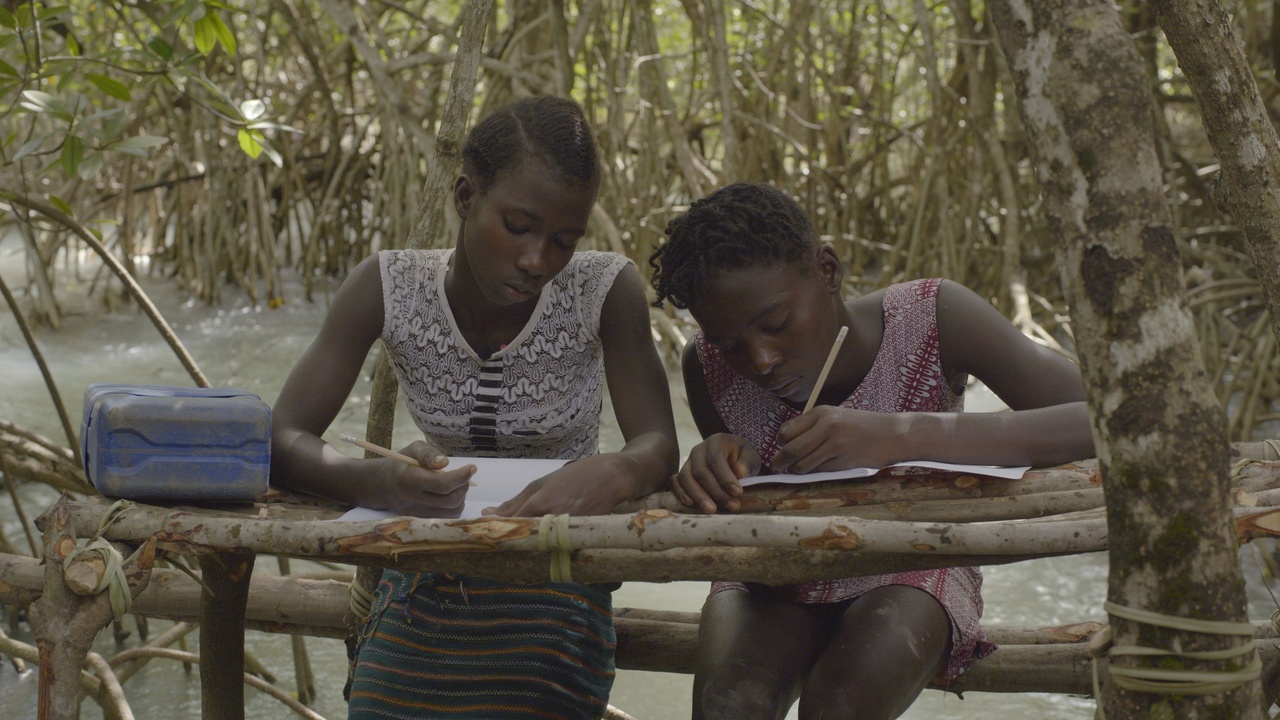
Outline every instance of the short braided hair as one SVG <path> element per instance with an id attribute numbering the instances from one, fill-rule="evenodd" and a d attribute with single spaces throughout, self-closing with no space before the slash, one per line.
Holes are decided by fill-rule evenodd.
<path id="1" fill-rule="evenodd" d="M 794 263 L 818 249 L 819 240 L 808 217 L 797 203 L 782 191 L 769 185 L 738 183 L 724 187 L 693 203 L 685 214 L 670 221 L 665 230 L 667 240 L 652 253 L 649 262 L 653 270 L 651 282 L 657 297 L 653 305 L 660 308 L 667 299 L 677 308 L 687 308 L 699 301 L 712 274 L 719 270 L 749 268 L 777 262 Z"/>
<path id="2" fill-rule="evenodd" d="M 600 172 L 594 140 L 582 107 L 571 99 L 552 96 L 534 96 L 515 101 L 496 110 L 479 122 L 468 135 L 463 148 L 463 172 L 472 179 L 482 193 L 491 189 L 500 174 L 525 158 L 535 158 L 545 163 L 565 182 L 581 183 L 594 189 L 598 186 Z"/>

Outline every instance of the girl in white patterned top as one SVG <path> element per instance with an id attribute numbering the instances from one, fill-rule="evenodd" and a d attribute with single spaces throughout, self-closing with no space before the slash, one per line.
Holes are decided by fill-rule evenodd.
<path id="1" fill-rule="evenodd" d="M 575 252 L 597 195 L 598 159 L 581 107 L 563 98 L 540 97 L 519 101 L 486 117 L 469 133 L 452 199 L 462 224 L 453 250 L 385 251 L 358 264 L 336 296 L 318 336 L 289 376 L 274 409 L 272 481 L 357 505 L 426 517 L 453 517 L 460 513 L 473 466 L 448 467 L 447 455 L 575 459 L 493 510 L 503 516 L 608 514 L 618 503 L 660 489 L 676 469 L 677 448 L 666 376 L 652 341 L 642 280 L 628 259 L 611 253 Z M 418 716 L 472 718 L 595 718 L 602 714 L 613 676 L 614 637 L 608 589 L 568 583 L 514 586 L 474 577 L 384 572 L 364 633 L 351 692 L 350 717 Z M 375 340 L 382 338 L 423 438 L 400 451 L 420 461 L 422 468 L 383 458 L 353 460 L 320 439 L 346 399 Z M 603 383 L 607 381 L 625 446 L 618 452 L 598 453 L 597 436 Z"/>

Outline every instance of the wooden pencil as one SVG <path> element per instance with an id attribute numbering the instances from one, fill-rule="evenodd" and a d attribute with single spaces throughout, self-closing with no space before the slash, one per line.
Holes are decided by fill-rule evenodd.
<path id="1" fill-rule="evenodd" d="M 421 464 L 415 459 L 406 455 L 354 437 L 350 435 L 345 434 L 341 436 L 342 440 L 360 447 L 373 453 L 383 456 L 399 460 L 407 464 L 421 467 Z"/>
<path id="2" fill-rule="evenodd" d="M 820 374 L 802 413 L 804 414 L 810 411 L 814 406 L 825 383 L 827 377 L 831 369 L 848 331 L 848 326 L 842 326 L 835 340 Z"/>
<path id="3" fill-rule="evenodd" d="M 341 439 L 376 454 L 387 457 L 399 460 L 407 464 L 414 466 L 423 467 L 416 459 L 403 454 L 357 438 L 347 434 L 343 434 Z M 473 487 L 477 485 L 474 480 L 469 480 L 469 486 Z"/>

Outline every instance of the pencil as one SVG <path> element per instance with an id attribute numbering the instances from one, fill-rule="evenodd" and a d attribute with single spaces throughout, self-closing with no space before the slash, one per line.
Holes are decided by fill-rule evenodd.
<path id="1" fill-rule="evenodd" d="M 414 466 L 422 467 L 420 463 L 415 459 L 409 456 L 357 438 L 348 434 L 345 434 L 340 436 L 342 440 L 360 447 L 373 453 L 383 456 L 399 460 L 407 464 Z M 472 487 L 476 486 L 475 480 L 470 480 L 468 484 Z"/>
<path id="2" fill-rule="evenodd" d="M 346 434 L 340 436 L 342 440 L 360 447 L 373 453 L 383 456 L 399 460 L 407 464 L 421 467 L 421 464 L 415 459 L 411 457 L 366 441 L 358 439 L 353 436 Z"/>
<path id="3" fill-rule="evenodd" d="M 807 413 L 814 407 L 837 355 L 847 334 L 848 330 L 848 326 L 842 326 L 835 340 L 820 374 L 802 413 L 803 414 Z"/>

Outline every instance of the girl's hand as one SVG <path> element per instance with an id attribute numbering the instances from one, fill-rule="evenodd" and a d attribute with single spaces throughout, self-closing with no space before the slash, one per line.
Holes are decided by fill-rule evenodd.
<path id="1" fill-rule="evenodd" d="M 504 517 L 527 517 L 551 514 L 565 514 L 580 516 L 608 514 L 621 502 L 631 497 L 625 483 L 618 480 L 626 477 L 627 461 L 616 453 L 594 455 L 573 461 L 553 472 L 531 483 L 519 494 L 495 508 L 485 508 L 482 514 Z"/>
<path id="2" fill-rule="evenodd" d="M 708 514 L 714 514 L 718 508 L 731 512 L 739 511 L 741 504 L 738 499 L 743 493 L 739 478 L 754 476 L 759 473 L 762 463 L 757 449 L 742 437 L 727 433 L 718 433 L 712 435 L 691 450 L 689 457 L 677 475 L 672 477 L 672 489 L 679 500 L 688 506 L 697 508 Z"/>
<path id="3" fill-rule="evenodd" d="M 380 458 L 367 461 L 375 470 L 375 487 L 381 488 L 377 503 L 392 511 L 419 517 L 452 518 L 461 514 L 470 480 L 476 469 L 473 464 L 446 470 L 449 460 L 440 449 L 429 441 L 418 440 L 399 452 L 416 459 L 422 467 L 416 467 L 391 458 Z"/>
<path id="4" fill-rule="evenodd" d="M 839 470 L 862 467 L 879 468 L 910 458 L 903 456 L 907 439 L 905 423 L 908 414 L 871 412 L 831 406 L 818 406 L 808 413 L 789 420 L 780 427 L 777 438 L 782 447 L 770 463 L 775 470 L 796 473 Z"/>

